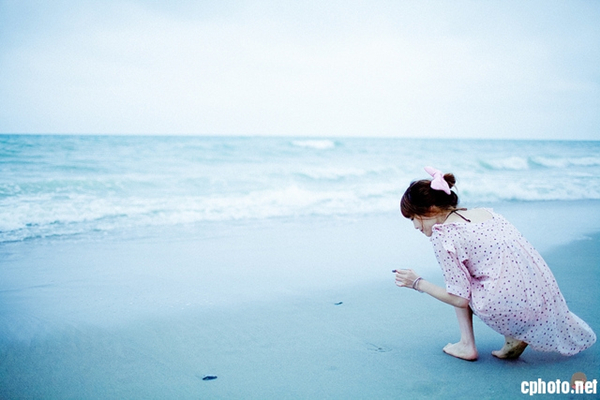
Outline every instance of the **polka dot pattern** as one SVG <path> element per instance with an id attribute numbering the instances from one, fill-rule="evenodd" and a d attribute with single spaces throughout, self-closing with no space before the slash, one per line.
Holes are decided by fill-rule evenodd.
<path id="1" fill-rule="evenodd" d="M 472 310 L 481 320 L 497 332 L 527 342 L 534 350 L 558 352 L 565 355 L 573 355 L 591 346 L 596 340 L 596 336 L 589 326 L 569 310 L 552 273 L 541 256 L 507 219 L 488 209 L 493 218 L 479 223 L 456 222 L 434 225 L 431 239 L 437 260 L 442 269 L 448 293 L 469 299 Z"/>

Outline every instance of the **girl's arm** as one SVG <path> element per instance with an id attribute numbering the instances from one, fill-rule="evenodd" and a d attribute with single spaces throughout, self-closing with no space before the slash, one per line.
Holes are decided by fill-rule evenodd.
<path id="1" fill-rule="evenodd" d="M 430 282 L 418 277 L 413 270 L 410 269 L 396 270 L 396 285 L 400 287 L 405 287 L 414 288 L 431 296 L 443 302 L 459 308 L 465 308 L 469 307 L 469 300 L 449 293 L 443 288 Z"/>

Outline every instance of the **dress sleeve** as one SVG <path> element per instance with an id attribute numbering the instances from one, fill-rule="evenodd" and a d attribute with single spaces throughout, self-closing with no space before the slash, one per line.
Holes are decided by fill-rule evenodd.
<path id="1" fill-rule="evenodd" d="M 445 232 L 438 228 L 434 233 L 431 238 L 436 258 L 442 270 L 444 277 L 447 292 L 466 299 L 470 299 L 471 295 L 471 277 L 469 272 L 464 263 L 468 257 L 461 250 L 461 246 L 457 246 L 457 232 Z"/>

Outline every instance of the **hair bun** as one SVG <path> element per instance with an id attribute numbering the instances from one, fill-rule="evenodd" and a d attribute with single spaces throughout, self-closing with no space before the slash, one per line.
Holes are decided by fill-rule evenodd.
<path id="1" fill-rule="evenodd" d="M 445 173 L 443 177 L 444 179 L 448 184 L 451 189 L 456 183 L 456 179 L 455 176 L 451 173 Z"/>

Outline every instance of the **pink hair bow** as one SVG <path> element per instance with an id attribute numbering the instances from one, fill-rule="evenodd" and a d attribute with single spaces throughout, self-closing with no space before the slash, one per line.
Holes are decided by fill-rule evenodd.
<path id="1" fill-rule="evenodd" d="M 450 188 L 448 184 L 444 178 L 442 172 L 432 167 L 427 166 L 429 167 L 425 167 L 425 171 L 433 177 L 431 184 L 431 188 L 435 190 L 439 190 L 443 191 L 447 194 L 451 194 Z"/>

